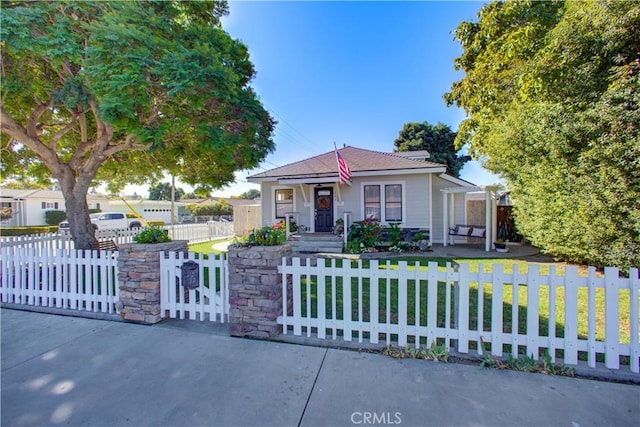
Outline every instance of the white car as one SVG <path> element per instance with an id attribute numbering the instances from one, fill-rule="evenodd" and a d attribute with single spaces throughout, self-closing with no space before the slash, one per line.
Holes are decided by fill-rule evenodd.
<path id="1" fill-rule="evenodd" d="M 69 223 L 66 219 L 65 221 L 62 221 L 59 225 L 59 230 L 62 234 L 63 233 L 69 232 L 70 226 L 69 227 Z M 90 218 L 91 222 L 98 219 L 100 217 L 101 213 L 92 213 L 91 215 L 90 213 Z"/>

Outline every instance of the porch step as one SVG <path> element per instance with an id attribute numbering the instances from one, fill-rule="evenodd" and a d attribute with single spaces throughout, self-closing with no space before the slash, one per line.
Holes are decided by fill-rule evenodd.
<path id="1" fill-rule="evenodd" d="M 343 242 L 341 237 L 328 233 L 308 233 L 304 234 L 298 234 L 290 236 L 290 238 L 293 242 L 293 251 L 301 253 L 342 253 L 342 246 Z"/>

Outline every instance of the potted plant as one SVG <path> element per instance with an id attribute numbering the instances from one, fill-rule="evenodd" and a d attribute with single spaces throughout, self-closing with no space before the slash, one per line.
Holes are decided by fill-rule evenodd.
<path id="1" fill-rule="evenodd" d="M 508 252 L 509 249 L 508 248 L 506 245 L 506 244 L 503 239 L 497 239 L 497 241 L 493 243 L 495 251 L 498 252 Z"/>
<path id="2" fill-rule="evenodd" d="M 425 251 L 429 250 L 430 246 L 428 240 L 424 239 L 424 234 L 421 232 L 417 232 L 413 237 L 414 242 L 417 242 L 419 251 Z"/>

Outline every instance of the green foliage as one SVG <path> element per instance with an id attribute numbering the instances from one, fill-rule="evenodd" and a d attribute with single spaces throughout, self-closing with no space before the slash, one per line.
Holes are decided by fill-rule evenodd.
<path id="1" fill-rule="evenodd" d="M 275 246 L 284 244 L 286 240 L 286 234 L 284 229 L 275 228 L 270 226 L 266 226 L 257 230 L 253 230 L 244 240 L 240 240 L 232 243 L 233 246 L 238 247 L 263 246 Z"/>
<path id="2" fill-rule="evenodd" d="M 156 226 L 152 226 L 144 229 L 138 234 L 133 237 L 134 243 L 145 244 L 150 244 L 170 242 L 171 240 L 168 235 L 168 231 L 165 230 Z"/>
<path id="3" fill-rule="evenodd" d="M 45 211 L 45 221 L 48 225 L 52 225 L 56 226 L 66 219 L 66 213 L 65 211 L 57 210 L 49 210 Z"/>
<path id="4" fill-rule="evenodd" d="M 408 345 L 403 348 L 395 347 L 391 345 L 386 346 L 381 352 L 381 354 L 391 357 L 400 359 L 405 358 L 430 360 L 435 361 L 448 362 L 449 355 L 446 349 L 445 345 L 433 342 L 429 348 L 422 347 L 418 348 Z"/>
<path id="5" fill-rule="evenodd" d="M 0 230 L 0 235 L 5 236 L 22 236 L 51 233 L 54 233 L 58 231 L 58 226 L 26 226 L 24 227 L 2 227 Z"/>
<path id="6" fill-rule="evenodd" d="M 388 233 L 389 239 L 389 243 L 393 246 L 398 246 L 401 240 L 401 236 L 400 223 L 389 223 L 389 229 Z"/>
<path id="7" fill-rule="evenodd" d="M 225 200 L 221 199 L 214 203 L 202 204 L 198 204 L 188 205 L 187 208 L 192 214 L 196 216 L 214 216 L 233 215 L 233 207 Z"/>
<path id="8" fill-rule="evenodd" d="M 161 220 L 145 220 L 145 221 L 149 227 L 161 227 L 165 225 L 165 222 Z"/>
<path id="9" fill-rule="evenodd" d="M 414 122 L 404 124 L 403 128 L 400 132 L 398 138 L 394 141 L 395 151 L 414 151 L 427 150 L 430 155 L 429 161 L 447 165 L 447 173 L 459 178 L 460 171 L 466 162 L 472 159 L 470 156 L 458 156 L 455 144 L 456 133 L 451 130 L 449 126 L 442 123 L 436 125 L 432 125 L 427 122 L 419 123 Z"/>
<path id="10" fill-rule="evenodd" d="M 85 198 L 88 189 L 99 182 L 107 182 L 113 192 L 127 183 L 156 182 L 166 174 L 173 174 L 187 184 L 218 188 L 234 180 L 234 171 L 253 168 L 275 147 L 272 138 L 274 122 L 250 86 L 255 71 L 246 46 L 223 31 L 220 19 L 229 11 L 226 1 L 171 2 L 167 1 L 105 2 L 61 1 L 51 2 L 17 2 L 3 8 L 1 26 L 3 98 L 1 107 L 2 135 L 2 162 L 0 171 L 6 180 L 26 174 L 40 183 L 52 178 L 59 182 L 68 208 L 81 215 L 87 210 Z M 72 224 L 71 230 L 77 247 L 89 248 L 94 239 L 91 228 L 84 230 Z"/>
<path id="11" fill-rule="evenodd" d="M 253 200 L 260 197 L 261 193 L 260 194 L 260 190 L 255 189 L 251 189 L 233 198 L 244 199 Z"/>
<path id="12" fill-rule="evenodd" d="M 4 207 L 0 209 L 0 220 L 2 220 L 2 221 L 10 219 L 12 217 L 13 213 L 12 209 L 9 207 Z"/>
<path id="13" fill-rule="evenodd" d="M 162 182 L 149 187 L 149 200 L 171 200 L 171 184 Z M 185 195 L 185 191 L 180 188 L 175 188 L 174 193 L 174 200 L 179 200 Z"/>
<path id="14" fill-rule="evenodd" d="M 488 367 L 498 369 L 507 369 L 525 372 L 533 372 L 552 375 L 567 376 L 571 377 L 575 376 L 575 372 L 572 368 L 564 366 L 557 366 L 553 364 L 547 348 L 537 361 L 532 357 L 522 353 L 518 358 L 514 358 L 513 354 L 509 354 L 505 360 L 499 359 L 493 356 L 486 350 L 484 343 L 481 338 L 481 348 L 484 356 L 480 364 L 481 367 Z"/>
<path id="15" fill-rule="evenodd" d="M 465 77 L 454 84 L 444 99 L 463 108 L 469 116 L 461 125 L 457 138 L 457 145 L 468 144 L 473 155 L 484 158 L 486 167 L 507 179 L 515 204 L 514 214 L 520 231 L 534 244 L 559 258 L 601 266 L 609 265 L 624 268 L 640 265 L 640 84 L 640 63 L 637 46 L 640 35 L 640 8 L 633 2 L 566 1 L 562 2 L 507 1 L 490 3 L 481 9 L 479 23 L 461 23 L 455 35 L 464 49 L 462 56 L 456 59 L 456 68 L 465 71 Z"/>
<path id="16" fill-rule="evenodd" d="M 351 227 L 348 234 L 346 250 L 349 253 L 360 253 L 374 247 L 379 240 L 380 235 L 382 231 L 382 227 L 378 220 L 372 219 L 365 219 L 365 220 L 354 222 Z"/>
<path id="17" fill-rule="evenodd" d="M 273 225 L 273 228 L 280 230 L 286 230 L 286 222 L 284 219 Z M 296 232 L 298 230 L 298 226 L 294 220 L 290 219 L 289 224 L 289 232 L 292 233 Z"/>

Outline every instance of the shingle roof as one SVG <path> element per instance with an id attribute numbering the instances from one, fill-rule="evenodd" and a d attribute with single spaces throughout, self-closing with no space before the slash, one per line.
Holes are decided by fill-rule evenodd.
<path id="1" fill-rule="evenodd" d="M 353 174 L 360 172 L 391 171 L 396 170 L 419 170 L 440 169 L 446 166 L 441 164 L 427 161 L 413 160 L 394 153 L 385 153 L 347 146 L 338 150 Z M 290 178 L 325 177 L 337 176 L 338 170 L 335 152 L 330 150 L 329 152 L 257 174 L 248 177 L 248 179 L 277 178 Z"/>

